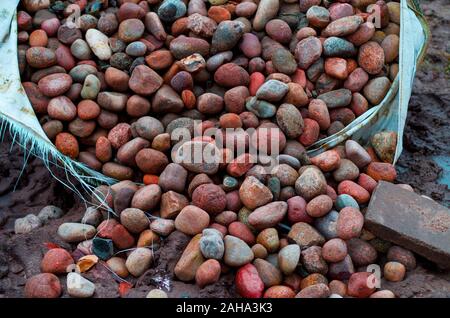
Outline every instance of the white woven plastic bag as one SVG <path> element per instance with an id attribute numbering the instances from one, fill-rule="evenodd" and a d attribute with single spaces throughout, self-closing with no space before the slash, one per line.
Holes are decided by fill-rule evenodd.
<path id="1" fill-rule="evenodd" d="M 25 152 L 38 156 L 43 159 L 46 165 L 54 164 L 63 168 L 69 174 L 75 177 L 85 189 L 92 189 L 92 185 L 102 183 L 113 184 L 115 180 L 107 177 L 60 153 L 46 136 L 36 116 L 21 84 L 17 55 L 17 32 L 16 9 L 19 0 L 0 0 L 0 113 L 2 133 L 9 129 L 15 141 L 23 147 Z M 373 107 L 355 120 L 341 131 L 314 144 L 308 150 L 309 155 L 314 155 L 339 144 L 349 138 L 356 140 L 365 144 L 373 134 L 380 131 L 387 130 L 398 132 L 398 139 L 395 160 L 401 155 L 403 132 L 406 119 L 408 106 L 417 64 L 423 56 L 430 36 L 427 24 L 416 0 L 401 0 L 401 20 L 399 73 L 390 90 L 380 105 Z M 72 189 L 77 190 L 72 185 L 68 184 Z"/>

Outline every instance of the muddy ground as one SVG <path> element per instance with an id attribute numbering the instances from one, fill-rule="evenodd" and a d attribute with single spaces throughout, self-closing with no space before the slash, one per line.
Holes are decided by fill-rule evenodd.
<path id="1" fill-rule="evenodd" d="M 23 297 L 23 288 L 27 277 L 39 273 L 40 260 L 46 251 L 45 242 L 52 242 L 64 247 L 70 247 L 56 236 L 56 229 L 62 222 L 79 221 L 85 208 L 84 204 L 76 195 L 53 178 L 40 159 L 30 157 L 25 165 L 23 154 L 17 146 L 11 147 L 11 138 L 7 135 L 0 145 L 0 297 Z M 448 127 L 450 112 L 450 42 L 450 29 L 448 17 L 444 16 L 447 0 L 420 1 L 431 26 L 433 37 L 425 61 L 418 71 L 410 103 L 404 141 L 404 150 L 397 165 L 399 176 L 399 182 L 411 184 L 417 192 L 424 194 L 447 206 L 450 205 L 449 177 L 450 171 L 450 131 Z M 131 297 L 144 297 L 149 290 L 156 287 L 169 288 L 168 294 L 172 297 L 235 297 L 232 274 L 223 276 L 218 283 L 201 290 L 194 285 L 172 280 L 172 273 L 176 262 L 188 241 L 188 237 L 176 231 L 162 243 L 162 248 L 156 252 L 156 265 L 137 280 L 133 281 L 134 287 L 126 296 Z M 427 261 L 419 258 L 419 267 L 408 273 L 406 279 L 399 283 L 382 283 L 384 288 L 391 289 L 398 297 L 450 297 L 450 273 L 441 272 Z M 30 213 L 37 214 L 44 206 L 52 204 L 63 208 L 67 213 L 64 217 L 25 235 L 14 235 L 13 230 L 14 220 Z M 95 297 L 118 297 L 118 281 L 102 264 L 99 264 L 86 276 L 97 284 Z M 64 174 L 56 169 L 51 169 L 55 175 L 64 178 Z M 61 285 L 65 286 L 64 277 Z"/>

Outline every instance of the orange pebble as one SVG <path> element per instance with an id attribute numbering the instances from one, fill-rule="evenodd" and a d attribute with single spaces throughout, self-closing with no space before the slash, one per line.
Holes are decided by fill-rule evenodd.
<path id="1" fill-rule="evenodd" d="M 375 150 L 371 147 L 368 147 L 366 150 L 372 159 L 371 161 L 374 162 L 380 162 L 380 160 L 376 154 Z"/>
<path id="2" fill-rule="evenodd" d="M 226 9 L 222 7 L 218 6 L 211 6 L 211 7 L 208 11 L 208 17 L 209 17 L 215 21 L 217 23 L 219 23 L 226 20 L 231 20 L 231 13 Z"/>
<path id="3" fill-rule="evenodd" d="M 71 134 L 70 133 L 62 132 L 57 135 L 55 141 L 55 145 L 56 147 L 61 153 L 70 157 L 73 159 L 77 158 L 79 154 L 79 147 L 77 139 Z"/>
<path id="4" fill-rule="evenodd" d="M 154 184 L 158 184 L 159 180 L 159 177 L 155 175 L 146 174 L 143 178 L 143 183 L 146 185 Z"/>
<path id="5" fill-rule="evenodd" d="M 352 59 L 348 59 L 346 60 L 347 62 L 347 70 L 348 74 L 351 74 L 357 67 L 358 69 L 358 65 L 356 61 L 357 60 Z"/>
<path id="6" fill-rule="evenodd" d="M 187 26 L 188 22 L 188 18 L 187 17 L 183 17 L 174 21 L 171 27 L 171 31 L 172 35 L 177 36 L 184 33 L 188 30 Z"/>
<path id="7" fill-rule="evenodd" d="M 175 62 L 165 74 L 164 73 L 163 79 L 165 84 L 170 85 L 170 82 L 173 77 L 179 72 L 179 67 Z"/>
<path id="8" fill-rule="evenodd" d="M 239 116 L 239 115 L 232 113 L 229 113 L 222 115 L 219 120 L 220 126 L 223 128 L 241 128 L 242 126 L 242 122 L 240 117 Z"/>
<path id="9" fill-rule="evenodd" d="M 267 289 L 264 294 L 262 298 L 293 298 L 295 297 L 295 293 L 290 287 L 278 285 L 279 286 L 273 286 Z"/>
<path id="10" fill-rule="evenodd" d="M 181 94 L 181 97 L 185 106 L 187 109 L 191 109 L 195 108 L 196 102 L 196 98 L 193 92 L 189 90 L 183 90 Z"/>
<path id="11" fill-rule="evenodd" d="M 367 174 L 375 180 L 377 181 L 384 180 L 382 181 L 394 182 L 397 176 L 396 170 L 394 166 L 395 165 L 389 164 L 391 163 L 377 162 L 373 162 L 368 165 L 367 170 Z"/>
<path id="12" fill-rule="evenodd" d="M 48 37 L 45 31 L 41 29 L 39 29 L 32 32 L 29 37 L 29 43 L 31 47 L 46 47 L 48 43 Z"/>

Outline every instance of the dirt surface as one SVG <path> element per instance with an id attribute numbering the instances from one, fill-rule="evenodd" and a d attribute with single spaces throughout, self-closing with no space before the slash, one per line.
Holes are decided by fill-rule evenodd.
<path id="1" fill-rule="evenodd" d="M 55 243 L 65 248 L 71 247 L 57 238 L 56 231 L 58 226 L 63 222 L 79 221 L 85 208 L 84 203 L 55 179 L 38 158 L 29 158 L 25 166 L 23 154 L 17 146 L 11 147 L 11 140 L 7 135 L 0 145 L 0 297 L 23 297 L 23 289 L 27 278 L 39 272 L 40 261 L 47 250 L 45 242 Z M 411 184 L 417 192 L 431 197 L 442 204 L 449 206 L 450 198 L 448 183 L 450 148 L 450 131 L 448 127 L 450 112 L 449 62 L 450 52 L 450 30 L 448 17 L 444 16 L 447 0 L 420 1 L 429 21 L 433 36 L 425 62 L 418 71 L 409 110 L 404 141 L 404 151 L 397 165 L 399 182 Z M 134 286 L 126 297 L 144 297 L 149 290 L 157 287 L 164 288 L 171 297 L 234 297 L 233 274 L 223 275 L 218 283 L 200 290 L 194 285 L 173 280 L 173 269 L 189 238 L 181 233 L 175 232 L 162 242 L 161 247 L 155 254 L 155 266 L 137 280 L 128 279 Z M 450 297 L 450 274 L 440 271 L 428 262 L 418 258 L 419 267 L 408 273 L 406 279 L 399 283 L 383 282 L 381 287 L 391 289 L 398 297 Z M 67 212 L 65 216 L 27 234 L 14 236 L 13 228 L 14 220 L 30 213 L 37 214 L 41 208 L 49 204 L 58 206 Z M 119 297 L 119 280 L 111 274 L 103 264 L 99 263 L 85 276 L 96 283 L 96 297 Z M 64 174 L 56 169 L 51 169 L 54 174 L 62 178 Z M 61 277 L 62 285 L 65 289 L 65 279 Z"/>

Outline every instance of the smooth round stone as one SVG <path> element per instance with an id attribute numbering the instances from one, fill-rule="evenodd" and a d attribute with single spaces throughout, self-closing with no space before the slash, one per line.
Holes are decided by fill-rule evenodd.
<path id="1" fill-rule="evenodd" d="M 322 172 L 316 168 L 307 168 L 300 176 L 295 183 L 295 187 L 297 194 L 301 196 L 307 200 L 310 200 L 317 196 L 321 194 L 326 194 L 327 190 L 327 184 L 324 176 Z"/>
<path id="2" fill-rule="evenodd" d="M 330 21 L 330 12 L 325 7 L 319 6 L 313 6 L 308 9 L 306 16 L 311 27 L 325 28 L 329 23 Z"/>
<path id="3" fill-rule="evenodd" d="M 125 50 L 126 54 L 130 55 L 135 57 L 144 56 L 147 50 L 147 48 L 145 44 L 142 42 L 139 41 L 135 42 L 129 43 Z"/>
<path id="4" fill-rule="evenodd" d="M 249 215 L 248 220 L 249 224 L 255 228 L 259 230 L 268 228 L 273 227 L 279 223 L 284 217 L 287 211 L 287 203 L 282 201 L 275 201 L 277 202 L 272 202 L 260 207 L 256 209 Z"/>
<path id="5" fill-rule="evenodd" d="M 147 217 L 143 211 L 139 209 L 133 208 L 127 208 L 120 213 L 120 221 L 122 225 L 124 225 L 127 230 L 133 233 L 139 233 L 148 228 L 149 222 Z"/>
<path id="6" fill-rule="evenodd" d="M 187 171 L 180 165 L 175 163 L 171 163 L 167 165 L 159 177 L 158 183 L 162 190 L 166 192 L 171 190 L 177 192 L 182 193 L 184 190 L 187 178 Z"/>
<path id="7" fill-rule="evenodd" d="M 296 298 L 328 298 L 331 294 L 329 287 L 325 284 L 322 283 L 309 286 L 301 290 L 295 297 Z"/>
<path id="8" fill-rule="evenodd" d="M 185 143 L 178 149 L 175 162 L 180 164 L 189 171 L 197 173 L 214 174 L 218 171 L 220 158 L 219 157 L 219 151 L 215 145 L 210 143 L 198 141 L 190 141 Z M 211 156 L 206 156 L 202 158 L 201 162 L 195 162 L 194 157 L 195 153 L 211 154 Z"/>
<path id="9" fill-rule="evenodd" d="M 392 291 L 388 290 L 380 290 L 376 292 L 369 296 L 369 298 L 396 298 L 395 294 Z"/>
<path id="10" fill-rule="evenodd" d="M 266 24 L 265 29 L 266 32 L 268 36 L 269 36 L 274 40 L 280 43 L 285 44 L 289 43 L 291 41 L 292 37 L 292 31 L 288 23 L 281 19 L 272 19 Z"/>
<path id="11" fill-rule="evenodd" d="M 321 57 L 322 53 L 322 44 L 318 37 L 310 36 L 302 40 L 297 43 L 295 51 L 298 62 L 299 67 L 304 70 L 308 69 L 311 65 Z"/>
<path id="12" fill-rule="evenodd" d="M 276 107 L 272 104 L 266 101 L 260 100 L 259 101 L 255 95 L 254 97 L 248 98 L 245 105 L 246 109 L 253 113 L 254 114 L 259 118 L 270 118 L 274 116 L 276 112 Z"/>
<path id="13" fill-rule="evenodd" d="M 280 48 L 276 50 L 275 51 L 272 56 L 272 62 L 275 69 L 282 73 L 287 74 L 289 75 L 294 73 L 297 69 L 297 63 L 294 57 L 288 50 L 281 48 Z"/>
<path id="14" fill-rule="evenodd" d="M 350 16 L 354 14 L 354 9 L 352 5 L 348 3 L 335 3 L 330 6 L 329 10 L 330 14 L 330 17 L 332 21 L 348 16 Z"/>
<path id="15" fill-rule="evenodd" d="M 259 99 L 265 100 L 271 102 L 276 102 L 281 100 L 286 94 L 289 89 L 288 85 L 280 81 L 276 80 L 269 80 L 263 84 L 258 90 L 256 93 L 256 97 Z"/>
<path id="16" fill-rule="evenodd" d="M 280 245 L 280 241 L 277 230 L 274 228 L 266 228 L 257 235 L 256 241 L 259 245 L 260 244 L 270 253 L 276 252 L 279 249 Z"/>
<path id="17" fill-rule="evenodd" d="M 347 40 L 353 43 L 354 45 L 359 46 L 371 40 L 373 37 L 376 31 L 375 25 L 371 22 L 365 22 L 360 25 L 357 31 L 347 37 Z"/>
<path id="18" fill-rule="evenodd" d="M 73 56 L 80 60 L 88 60 L 92 58 L 92 52 L 87 42 L 82 39 L 77 39 L 77 40 L 73 42 L 70 48 L 71 52 Z"/>
<path id="19" fill-rule="evenodd" d="M 61 208 L 51 205 L 50 205 L 41 209 L 39 213 L 38 214 L 38 218 L 41 220 L 42 224 L 46 224 L 49 220 L 61 218 L 64 214 L 64 212 Z"/>
<path id="20" fill-rule="evenodd" d="M 239 185 L 239 181 L 235 178 L 230 176 L 225 176 L 222 183 L 224 187 L 225 190 L 228 191 L 236 189 Z"/>
<path id="21" fill-rule="evenodd" d="M 218 68 L 214 74 L 214 79 L 219 86 L 227 87 L 246 86 L 249 84 L 250 78 L 248 73 L 245 69 L 238 65 L 233 63 L 229 63 L 222 65 Z"/>
<path id="22" fill-rule="evenodd" d="M 242 202 L 247 208 L 252 209 L 262 206 L 272 201 L 273 196 L 269 189 L 256 178 L 252 176 L 248 176 L 244 181 L 241 186 L 239 190 L 239 195 Z"/>
<path id="23" fill-rule="evenodd" d="M 221 52 L 214 55 L 209 58 L 206 62 L 206 69 L 211 72 L 213 72 L 222 65 L 226 63 L 231 61 L 233 54 L 230 50 L 225 52 Z"/>
<path id="24" fill-rule="evenodd" d="M 160 88 L 163 83 L 163 79 L 159 75 L 159 74 L 154 71 L 146 65 L 140 65 L 135 67 L 132 73 L 130 78 L 129 85 L 130 89 L 136 93 L 142 95 L 148 95 L 152 94 Z"/>
<path id="25" fill-rule="evenodd" d="M 58 228 L 57 233 L 60 238 L 66 242 L 73 243 L 80 242 L 87 239 L 91 239 L 95 235 L 96 231 L 95 227 L 86 224 L 76 223 L 62 223 Z"/>
<path id="26" fill-rule="evenodd" d="M 209 55 L 210 45 L 208 41 L 198 38 L 192 37 L 188 37 L 181 35 L 176 38 L 170 42 L 170 51 L 176 59 L 180 60 L 195 53 L 197 53 L 205 57 Z"/>
<path id="27" fill-rule="evenodd" d="M 367 99 L 372 105 L 376 105 L 380 104 L 388 92 L 391 86 L 391 84 L 390 80 L 386 77 L 378 77 L 369 81 L 367 85 L 363 88 L 364 95 Z"/>
<path id="28" fill-rule="evenodd" d="M 282 155 L 278 155 L 277 158 L 279 164 L 284 164 L 288 165 L 293 168 L 297 170 L 299 169 L 301 165 L 300 161 L 296 158 L 290 155 L 284 154 L 280 154 Z"/>
<path id="29" fill-rule="evenodd" d="M 240 50 L 243 52 L 246 57 L 251 58 L 257 57 L 261 55 L 262 47 L 259 39 L 255 34 L 251 33 L 246 33 L 242 35 L 242 39 L 239 46 Z"/>
<path id="30" fill-rule="evenodd" d="M 347 240 L 359 236 L 361 232 L 364 222 L 364 217 L 359 210 L 352 207 L 345 207 L 340 211 L 339 216 L 336 223 L 336 229 L 338 236 L 342 239 Z"/>
<path id="31" fill-rule="evenodd" d="M 41 272 L 57 274 L 62 274 L 66 273 L 70 265 L 74 264 L 74 261 L 70 253 L 65 250 L 61 248 L 53 248 L 48 251 L 44 256 L 41 262 L 40 269 L 41 267 Z"/>
<path id="32" fill-rule="evenodd" d="M 85 298 L 92 297 L 95 291 L 95 284 L 85 278 L 79 274 L 74 272 L 70 272 L 72 273 L 68 273 L 66 282 L 67 290 L 68 294 L 72 297 L 81 298 Z"/>
<path id="33" fill-rule="evenodd" d="M 72 84 L 72 79 L 70 75 L 61 73 L 54 74 L 48 75 L 39 80 L 38 85 L 40 92 L 49 97 L 55 97 L 63 94 L 68 91 Z"/>
<path id="34" fill-rule="evenodd" d="M 344 17 L 331 22 L 322 32 L 322 36 L 329 37 L 333 36 L 340 37 L 346 36 L 351 34 L 355 32 L 358 28 L 364 21 L 363 18 L 357 15 L 352 16 Z"/>
<path id="35" fill-rule="evenodd" d="M 212 259 L 221 260 L 224 254 L 225 248 L 222 237 L 222 234 L 218 231 L 214 229 L 203 229 L 202 236 L 200 240 L 200 249 L 203 256 L 207 259 Z"/>
<path id="36" fill-rule="evenodd" d="M 348 295 L 354 297 L 361 298 L 365 298 L 370 296 L 374 292 L 376 288 L 370 284 L 367 283 L 371 281 L 370 276 L 374 274 L 366 272 L 358 272 L 352 274 L 349 280 L 348 285 Z"/>
<path id="37" fill-rule="evenodd" d="M 339 214 L 337 211 L 332 211 L 323 217 L 314 220 L 314 225 L 317 230 L 327 239 L 330 239 L 338 237 L 336 228 L 336 224 Z"/>
<path id="38" fill-rule="evenodd" d="M 146 116 L 139 118 L 133 125 L 133 127 L 139 136 L 148 140 L 151 141 L 158 135 L 164 132 L 164 128 L 161 122 L 157 119 L 153 117 L 147 116 Z"/>
<path id="39" fill-rule="evenodd" d="M 224 261 L 226 265 L 233 267 L 240 267 L 251 262 L 253 260 L 254 256 L 253 252 L 249 246 L 242 240 L 236 237 L 230 235 L 226 235 L 224 239 L 225 247 Z"/>
<path id="40" fill-rule="evenodd" d="M 72 78 L 74 82 L 79 83 L 84 83 L 85 78 L 90 74 L 97 74 L 97 68 L 91 65 L 86 64 L 84 65 L 79 65 L 75 66 L 72 70 L 70 70 L 69 74 Z"/>
<path id="41" fill-rule="evenodd" d="M 195 235 L 202 232 L 209 224 L 210 220 L 209 214 L 200 208 L 193 205 L 189 205 L 184 207 L 178 215 L 175 220 L 175 225 L 176 229 L 186 234 L 191 235 Z"/>
<path id="42" fill-rule="evenodd" d="M 407 270 L 412 270 L 417 267 L 416 266 L 416 259 L 414 255 L 411 251 L 405 249 L 399 246 L 394 246 L 390 247 L 387 253 L 387 257 L 388 261 L 393 261 L 398 262 L 402 264 L 406 267 Z"/>
<path id="43" fill-rule="evenodd" d="M 211 42 L 211 53 L 214 54 L 218 52 L 228 51 L 232 49 L 238 42 L 244 33 L 244 24 L 239 21 L 231 21 L 227 20 L 219 23 L 216 30 L 213 35 Z"/>
<path id="44" fill-rule="evenodd" d="M 352 98 L 352 94 L 350 90 L 342 88 L 342 89 L 335 90 L 321 94 L 317 98 L 325 102 L 328 108 L 336 108 L 348 106 L 351 102 Z"/>
<path id="45" fill-rule="evenodd" d="M 139 247 L 132 251 L 127 258 L 125 265 L 130 273 L 131 274 L 136 277 L 141 276 L 150 266 L 153 260 L 153 254 L 151 250 L 146 248 Z"/>
<path id="46" fill-rule="evenodd" d="M 342 261 L 346 256 L 347 254 L 347 247 L 346 242 L 338 238 L 335 238 L 328 241 L 323 245 L 322 250 L 322 257 L 323 257 L 325 261 L 334 263 Z"/>
<path id="47" fill-rule="evenodd" d="M 284 187 L 285 186 L 294 186 L 295 182 L 296 181 L 298 177 L 298 173 L 295 169 L 290 166 L 286 164 L 281 164 L 274 167 L 271 172 L 273 176 L 274 176 L 280 181 L 280 185 Z"/>
<path id="48" fill-rule="evenodd" d="M 359 50 L 358 59 L 358 63 L 368 74 L 373 75 L 380 73 L 384 65 L 385 61 L 385 56 L 383 48 L 376 42 L 371 41 L 362 45 Z"/>
<path id="49" fill-rule="evenodd" d="M 328 268 L 327 264 L 322 257 L 322 248 L 319 246 L 311 246 L 306 249 L 302 250 L 301 255 L 301 260 L 302 264 L 308 273 L 319 273 L 323 275 L 327 274 Z"/>
<path id="50" fill-rule="evenodd" d="M 24 289 L 24 293 L 25 297 L 30 298 L 58 298 L 61 294 L 62 290 L 59 279 L 56 275 L 49 273 L 42 273 L 31 277 L 27 279 Z"/>
<path id="51" fill-rule="evenodd" d="M 273 265 L 269 262 L 265 260 L 261 259 L 256 259 L 253 263 L 257 270 L 259 275 L 265 286 L 265 287 L 269 287 L 281 284 L 282 280 L 282 275 L 280 271 Z"/>
<path id="52" fill-rule="evenodd" d="M 261 0 L 259 3 L 255 16 L 253 20 L 253 27 L 255 31 L 262 31 L 267 23 L 273 18 L 275 17 L 278 12 L 280 6 L 279 1 L 265 0 Z"/>
<path id="53" fill-rule="evenodd" d="M 212 215 L 216 215 L 225 210 L 226 204 L 226 195 L 222 188 L 214 184 L 202 184 L 196 188 L 192 194 L 192 203 L 197 206 L 203 209 L 207 212 Z"/>
<path id="54" fill-rule="evenodd" d="M 338 195 L 335 202 L 335 206 L 338 211 L 339 211 L 346 207 L 352 207 L 356 209 L 359 209 L 359 205 L 355 199 L 349 195 L 347 194 L 340 194 L 342 195 Z"/>
<path id="55" fill-rule="evenodd" d="M 96 99 L 99 92 L 101 88 L 101 83 L 97 76 L 90 74 L 85 78 L 85 79 L 83 87 L 81 91 L 81 97 L 84 99 Z"/>
<path id="56" fill-rule="evenodd" d="M 261 298 L 263 294 L 264 290 L 264 284 L 259 275 L 257 270 L 255 266 L 251 264 L 247 264 L 240 268 L 236 273 L 235 280 L 236 290 L 238 294 L 242 297 L 249 298 Z"/>
<path id="57" fill-rule="evenodd" d="M 186 6 L 184 2 L 179 0 L 164 0 L 160 6 L 159 7 L 157 13 L 161 20 L 162 20 L 166 22 L 171 22 L 185 15 L 187 10 Z"/>
<path id="58" fill-rule="evenodd" d="M 371 143 L 377 155 L 382 161 L 387 162 L 393 162 L 393 157 L 395 153 L 396 146 L 397 140 L 397 134 L 392 131 L 383 131 L 374 135 L 371 140 Z"/>
<path id="59" fill-rule="evenodd" d="M 86 33 L 85 37 L 88 44 L 94 54 L 101 60 L 110 60 L 112 53 L 112 51 L 109 45 L 108 37 L 101 32 L 95 29 L 89 29 Z"/>
<path id="60" fill-rule="evenodd" d="M 298 137 L 302 134 L 303 130 L 304 124 L 302 116 L 300 112 L 296 107 L 291 104 L 282 104 L 278 109 L 276 115 L 277 124 L 286 135 L 289 138 L 293 139 Z"/>
<path id="61" fill-rule="evenodd" d="M 139 209 L 143 211 L 148 211 L 153 209 L 159 204 L 161 197 L 161 193 L 162 195 L 161 189 L 158 185 L 154 184 L 149 184 L 151 185 L 144 186 L 137 190 L 134 195 L 131 202 L 131 207 Z"/>
<path id="62" fill-rule="evenodd" d="M 280 269 L 283 273 L 283 274 L 288 275 L 292 274 L 295 270 L 299 262 L 300 258 L 300 247 L 296 244 L 291 244 L 284 247 L 279 251 L 278 256 L 278 262 Z"/>
<path id="63" fill-rule="evenodd" d="M 343 57 L 345 58 L 355 56 L 357 51 L 354 45 L 350 42 L 341 38 L 337 37 L 329 37 L 324 41 L 323 46 L 323 51 L 325 56 L 332 57 Z"/>
<path id="64" fill-rule="evenodd" d="M 56 57 L 55 53 L 51 50 L 47 48 L 41 47 L 30 47 L 26 52 L 26 58 L 27 62 L 31 67 L 38 68 L 46 68 L 55 64 L 57 60 Z"/>
<path id="65" fill-rule="evenodd" d="M 175 230 L 175 228 L 174 221 L 165 219 L 157 218 L 159 219 L 154 220 L 150 225 L 150 229 L 154 232 L 162 236 L 167 236 Z"/>
<path id="66" fill-rule="evenodd" d="M 103 219 L 103 217 L 100 211 L 97 209 L 93 207 L 88 207 L 85 212 L 81 221 L 81 223 L 90 225 L 95 226 L 95 227 L 99 225 Z"/>
<path id="67" fill-rule="evenodd" d="M 141 20 L 137 19 L 128 19 L 123 21 L 122 21 L 119 26 L 118 32 L 118 36 L 120 40 L 124 41 L 125 43 L 129 43 L 135 41 L 136 41 L 141 38 L 144 32 L 145 28 L 144 24 Z"/>
<path id="68" fill-rule="evenodd" d="M 342 159 L 341 158 L 339 167 L 333 172 L 333 176 L 336 181 L 340 182 L 344 180 L 354 180 L 358 178 L 359 174 L 359 168 L 351 161 L 347 159 Z"/>
<path id="69" fill-rule="evenodd" d="M 219 280 L 221 272 L 221 265 L 218 261 L 213 259 L 209 259 L 200 265 L 196 272 L 195 276 L 196 284 L 201 288 L 205 287 L 206 285 L 210 285 L 215 283 Z"/>
<path id="70" fill-rule="evenodd" d="M 168 298 L 168 297 L 167 293 L 160 289 L 154 289 L 150 291 L 149 291 L 147 295 L 146 294 L 146 298 Z"/>
<path id="71" fill-rule="evenodd" d="M 358 267 L 360 266 L 364 266 L 375 263 L 377 259 L 378 255 L 376 249 L 372 245 L 365 241 L 361 239 L 357 238 L 352 238 L 346 242 L 347 244 L 348 253 L 352 259 L 353 264 Z"/>
<path id="72" fill-rule="evenodd" d="M 327 195 L 322 194 L 314 198 L 310 201 L 308 203 L 306 207 L 306 212 L 312 217 L 321 217 L 325 215 L 332 209 L 333 203 L 332 199 Z"/>
<path id="73" fill-rule="evenodd" d="M 372 160 L 370 156 L 366 150 L 358 143 L 352 140 L 347 140 L 345 144 L 345 152 L 347 159 L 350 159 L 354 163 L 360 168 L 362 168 L 370 163 Z"/>

